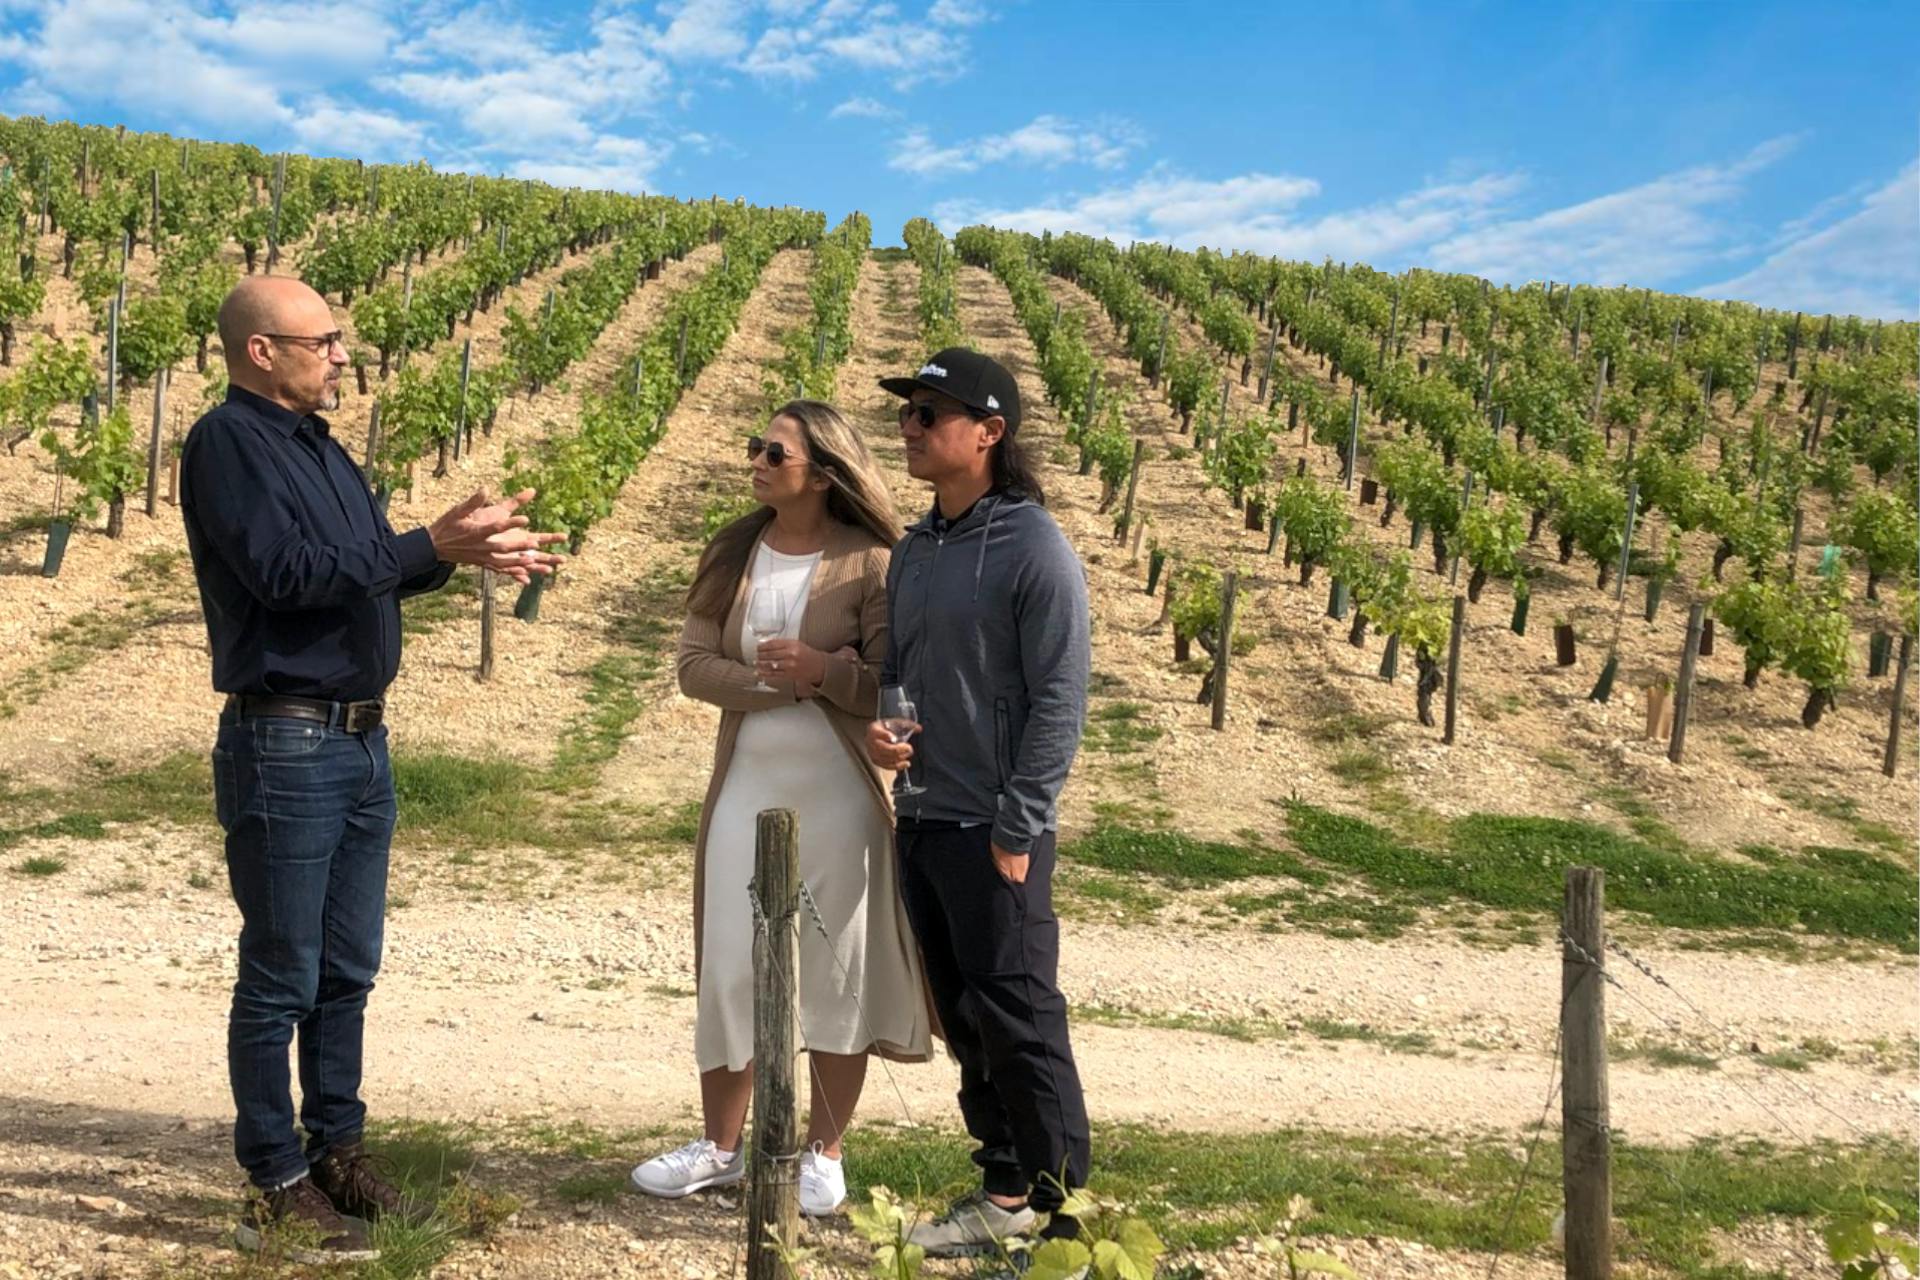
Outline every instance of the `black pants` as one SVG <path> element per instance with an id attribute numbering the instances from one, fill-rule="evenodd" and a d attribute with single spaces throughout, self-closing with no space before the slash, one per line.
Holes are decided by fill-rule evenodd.
<path id="1" fill-rule="evenodd" d="M 1044 833 L 1031 850 L 1027 881 L 1017 886 L 998 873 L 990 853 L 990 826 L 928 828 L 902 823 L 898 840 L 904 903 L 922 949 L 929 986 L 950 1047 L 962 1070 L 959 1103 L 968 1132 L 980 1145 L 972 1158 L 982 1168 L 984 1190 L 1002 1196 L 1028 1195 L 1036 1211 L 1053 1211 L 1062 1201 L 1062 1188 L 1085 1187 L 1089 1169 L 1089 1123 L 1069 1040 L 1066 1000 L 1058 988 L 1059 927 L 1050 902 L 1055 853 L 1053 833 Z"/>

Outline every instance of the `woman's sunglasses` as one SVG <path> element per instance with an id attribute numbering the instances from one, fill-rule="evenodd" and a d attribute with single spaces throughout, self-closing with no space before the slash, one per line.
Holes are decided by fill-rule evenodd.
<path id="1" fill-rule="evenodd" d="M 783 465 L 789 458 L 805 462 L 811 461 L 792 451 L 780 441 L 768 441 L 758 436 L 748 437 L 746 445 L 747 455 L 750 461 L 757 460 L 764 454 L 770 467 L 777 468 Z"/>

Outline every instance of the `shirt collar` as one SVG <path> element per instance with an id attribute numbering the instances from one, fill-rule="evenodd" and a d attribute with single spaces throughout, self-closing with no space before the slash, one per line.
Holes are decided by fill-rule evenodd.
<path id="1" fill-rule="evenodd" d="M 314 432 L 323 437 L 330 435 L 329 424 L 317 415 L 303 415 L 243 387 L 229 384 L 228 402 L 241 404 L 252 410 L 264 421 L 290 437 L 303 425 L 310 425 Z"/>

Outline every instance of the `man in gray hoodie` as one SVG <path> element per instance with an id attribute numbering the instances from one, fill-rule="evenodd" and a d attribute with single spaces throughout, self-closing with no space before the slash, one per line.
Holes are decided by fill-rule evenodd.
<path id="1" fill-rule="evenodd" d="M 936 503 L 894 550 L 887 582 L 891 648 L 881 679 L 906 688 L 921 726 L 910 743 L 898 743 L 879 721 L 869 729 L 868 751 L 880 767 L 911 770 L 924 792 L 896 799 L 902 892 L 950 1050 L 961 1065 L 960 1103 L 984 1186 L 942 1218 L 914 1229 L 913 1240 L 935 1256 L 993 1251 L 997 1240 L 1031 1231 L 1036 1213 L 1057 1211 L 1066 1188 L 1085 1186 L 1089 1160 L 1089 1123 L 1069 1041 L 1066 1002 L 1057 985 L 1059 931 L 1051 900 L 1057 801 L 1083 732 L 1090 661 L 1088 600 L 1084 569 L 1052 517 L 1014 437 L 1021 419 L 1018 386 L 1003 366 L 969 349 L 952 348 L 936 354 L 912 377 L 883 379 L 881 387 L 903 397 L 899 418 L 910 474 L 933 485 Z M 1046 1235 L 1077 1235 L 1078 1223 L 1056 1216 Z"/>

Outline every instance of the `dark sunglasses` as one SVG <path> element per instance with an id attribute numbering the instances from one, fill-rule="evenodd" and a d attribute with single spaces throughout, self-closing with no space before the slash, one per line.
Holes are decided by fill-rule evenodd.
<path id="1" fill-rule="evenodd" d="M 288 343 L 305 347 L 323 355 L 330 353 L 331 349 L 336 346 L 345 347 L 343 331 L 336 330 L 324 335 L 300 335 L 266 334 L 259 335 L 276 342 Z"/>
<path id="2" fill-rule="evenodd" d="M 964 407 L 943 411 L 931 403 L 906 401 L 898 407 L 898 422 L 903 426 L 911 419 L 916 419 L 923 430 L 930 429 L 944 416 L 949 414 L 966 416 L 975 421 L 982 421 L 984 416 Z"/>
<path id="3" fill-rule="evenodd" d="M 746 445 L 747 455 L 750 461 L 757 460 L 764 454 L 770 467 L 778 468 L 791 458 L 803 462 L 811 460 L 789 450 L 787 446 L 778 441 L 768 441 L 758 436 L 748 437 Z"/>

